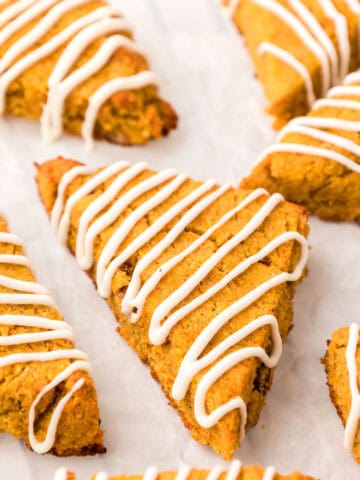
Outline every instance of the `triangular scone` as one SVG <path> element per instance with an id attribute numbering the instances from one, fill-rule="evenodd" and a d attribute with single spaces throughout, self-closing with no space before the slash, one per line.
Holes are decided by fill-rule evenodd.
<path id="1" fill-rule="evenodd" d="M 333 88 L 325 99 L 317 101 L 312 112 L 305 117 L 300 117 L 291 121 L 280 133 L 277 143 L 263 152 L 249 176 L 242 183 L 243 188 L 256 188 L 261 186 L 272 192 L 281 192 L 287 200 L 303 205 L 313 213 L 326 220 L 345 221 L 360 221 L 360 72 L 348 75 L 343 85 Z"/>
<path id="2" fill-rule="evenodd" d="M 233 20 L 243 35 L 255 65 L 256 72 L 264 87 L 265 93 L 269 101 L 268 112 L 275 117 L 274 128 L 280 128 L 292 118 L 306 114 L 310 109 L 315 98 L 324 97 L 330 87 L 338 84 L 347 74 L 359 67 L 359 25 L 360 5 L 358 0 L 230 0 Z"/>
<path id="3" fill-rule="evenodd" d="M 105 452 L 103 444 L 103 433 L 100 427 L 99 413 L 96 393 L 93 381 L 90 376 L 91 368 L 86 354 L 75 348 L 72 328 L 63 320 L 47 290 L 35 282 L 29 261 L 25 256 L 21 240 L 16 236 L 8 232 L 6 221 L 0 215 L 0 431 L 5 432 L 25 441 L 27 446 L 38 453 L 49 453 L 59 456 L 82 455 L 92 455 Z"/>
<path id="4" fill-rule="evenodd" d="M 344 444 L 345 448 L 352 450 L 355 459 L 360 465 L 360 414 L 359 410 L 360 394 L 359 388 L 360 380 L 360 351 L 359 328 L 355 323 L 350 327 L 341 328 L 334 333 L 331 340 L 328 344 L 328 348 L 324 360 L 330 394 L 331 399 L 345 428 L 345 435 Z"/>
<path id="5" fill-rule="evenodd" d="M 99 473 L 91 477 L 91 480 L 316 480 L 312 477 L 306 476 L 297 472 L 287 475 L 282 475 L 276 472 L 274 467 L 269 467 L 265 468 L 258 466 L 250 466 L 242 467 L 241 461 L 233 461 L 228 470 L 219 467 L 215 467 L 211 470 L 207 470 L 193 469 L 186 465 L 182 466 L 178 471 L 172 471 L 158 472 L 156 468 L 151 467 L 142 475 L 121 475 L 109 476 L 103 473 Z M 76 480 L 76 474 L 69 472 L 65 469 L 61 468 L 55 474 L 54 480 Z"/>
<path id="6" fill-rule="evenodd" d="M 158 78 L 150 69 L 144 52 L 133 38 L 131 25 L 120 15 L 119 7 L 111 6 L 104 0 L 17 1 L 12 0 L 0 3 L 0 113 L 11 114 L 31 119 L 41 119 L 43 136 L 48 141 L 56 139 L 64 130 L 70 133 L 83 136 L 87 143 L 91 145 L 93 136 L 121 144 L 142 144 L 166 134 L 176 127 L 177 117 L 172 107 L 158 96 Z"/>
<path id="7" fill-rule="evenodd" d="M 95 171 L 74 161 L 60 158 L 38 166 L 37 180 L 41 197 L 61 241 L 77 254 L 78 261 L 95 281 L 101 295 L 106 298 L 120 324 L 119 332 L 150 367 L 152 373 L 196 440 L 208 445 L 227 458 L 231 458 L 243 435 L 243 427 L 255 425 L 272 380 L 272 373 L 281 353 L 281 346 L 291 326 L 294 283 L 301 279 L 307 256 L 307 214 L 303 208 L 284 202 L 280 195 L 269 197 L 265 190 L 248 191 L 235 189 L 230 185 L 218 187 L 213 180 L 201 183 L 171 169 L 158 173 L 152 171 L 143 163 L 132 166 L 123 161 Z"/>

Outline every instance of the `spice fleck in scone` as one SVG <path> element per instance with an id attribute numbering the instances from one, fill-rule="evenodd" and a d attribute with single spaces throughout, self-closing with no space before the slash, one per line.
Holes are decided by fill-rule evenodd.
<path id="1" fill-rule="evenodd" d="M 324 362 L 327 374 L 329 388 L 332 401 L 345 427 L 345 435 L 344 444 L 345 448 L 352 450 L 356 461 L 360 464 L 360 398 L 359 383 L 360 353 L 359 328 L 355 323 L 349 327 L 345 327 L 338 330 L 334 333 L 328 347 Z"/>
<path id="2" fill-rule="evenodd" d="M 164 391 L 195 439 L 210 446 L 226 458 L 231 458 L 247 426 L 255 425 L 272 380 L 273 370 L 281 355 L 282 343 L 291 327 L 293 284 L 301 279 L 307 258 L 307 215 L 303 208 L 285 203 L 280 195 L 269 196 L 265 190 L 246 191 L 234 189 L 231 185 L 217 186 L 213 179 L 201 184 L 171 169 L 158 173 L 149 170 L 145 163 L 131 166 L 125 161 L 95 171 L 76 162 L 59 158 L 39 165 L 37 179 L 41 197 L 50 216 L 52 225 L 62 243 L 68 244 L 83 269 L 87 270 L 96 283 L 99 293 L 106 298 L 121 326 L 120 333 L 137 352 L 142 360 L 149 363 L 153 376 L 159 380 Z"/>
<path id="3" fill-rule="evenodd" d="M 0 3 L 0 113 L 20 116 L 32 119 L 41 119 L 44 138 L 49 141 L 58 138 L 63 130 L 83 136 L 88 145 L 92 144 L 93 136 L 122 144 L 144 144 L 149 140 L 166 134 L 176 126 L 177 119 L 172 107 L 157 95 L 158 78 L 150 69 L 142 49 L 133 39 L 131 27 L 121 15 L 117 6 L 111 6 L 102 0 L 14 0 Z"/>
<path id="4" fill-rule="evenodd" d="M 314 478 L 295 472 L 289 475 L 282 475 L 276 472 L 273 467 L 264 468 L 259 466 L 252 466 L 242 467 L 241 462 L 237 460 L 232 462 L 228 470 L 219 466 L 215 467 L 211 470 L 205 470 L 193 469 L 186 464 L 177 471 L 158 472 L 156 468 L 152 467 L 148 468 L 144 475 L 121 475 L 109 476 L 103 473 L 99 473 L 92 476 L 90 480 L 315 480 Z M 76 476 L 65 469 L 61 468 L 55 474 L 54 480 L 76 480 Z"/>
<path id="5" fill-rule="evenodd" d="M 343 85 L 331 89 L 326 99 L 317 101 L 311 113 L 306 116 L 292 120 L 281 132 L 277 143 L 263 152 L 249 176 L 242 183 L 243 188 L 255 188 L 261 186 L 272 192 L 280 192 L 289 200 L 303 205 L 313 213 L 326 220 L 360 221 L 360 71 L 347 76 Z"/>
<path id="6" fill-rule="evenodd" d="M 316 98 L 324 97 L 330 87 L 339 84 L 346 74 L 359 67 L 359 25 L 360 5 L 358 0 L 235 0 L 231 2 L 233 20 L 243 34 L 253 60 L 257 74 L 264 87 L 269 103 L 268 112 L 276 117 L 274 126 L 279 129 L 292 118 L 307 113 Z"/>
<path id="7" fill-rule="evenodd" d="M 86 354 L 74 348 L 74 337 L 72 329 L 62 318 L 47 290 L 35 282 L 28 259 L 24 255 L 21 239 L 9 232 L 4 219 L 0 216 L 0 432 L 6 432 L 25 441 L 28 447 L 38 453 L 51 453 L 59 456 L 80 455 L 89 455 L 105 452 L 102 432 L 99 426 L 99 415 L 95 387 L 90 376 L 91 368 Z"/>

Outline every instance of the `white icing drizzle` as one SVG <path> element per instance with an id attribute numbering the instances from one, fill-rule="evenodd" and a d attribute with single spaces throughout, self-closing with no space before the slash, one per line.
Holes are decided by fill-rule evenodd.
<path id="1" fill-rule="evenodd" d="M 301 250 L 299 261 L 292 273 L 282 272 L 253 289 L 213 318 L 196 339 L 184 357 L 172 389 L 172 396 L 176 401 L 184 398 L 195 375 L 209 365 L 217 361 L 201 379 L 195 394 L 194 407 L 195 418 L 201 426 L 209 428 L 219 421 L 225 414 L 234 409 L 240 409 L 242 418 L 241 433 L 243 438 L 247 415 L 246 405 L 239 396 L 208 414 L 205 405 L 206 394 L 215 381 L 235 365 L 249 357 L 256 357 L 271 369 L 277 364 L 282 350 L 282 342 L 276 317 L 269 315 L 257 318 L 249 324 L 235 332 L 205 355 L 201 356 L 204 350 L 223 326 L 273 288 L 282 283 L 295 281 L 300 278 L 308 256 L 308 248 L 305 238 L 296 232 L 286 232 L 273 239 L 257 253 L 243 260 L 214 285 L 184 306 L 178 306 L 216 266 L 228 254 L 251 235 L 283 200 L 282 195 L 276 194 L 267 198 L 265 202 L 241 230 L 215 251 L 189 278 L 155 309 L 150 322 L 149 339 L 153 345 L 160 345 L 165 342 L 172 328 L 181 320 L 203 304 L 237 277 L 285 243 L 292 241 L 299 243 Z M 214 188 L 214 182 L 210 181 L 197 188 L 173 205 L 125 247 L 121 254 L 116 254 L 123 241 L 141 218 L 176 192 L 188 177 L 170 170 L 155 174 L 139 182 L 118 198 L 118 194 L 123 187 L 126 175 L 133 177 L 132 167 L 123 171 L 124 164 L 120 163 L 118 176 L 109 187 L 86 208 L 80 217 L 76 246 L 76 256 L 82 267 L 89 270 L 94 262 L 93 244 L 97 235 L 114 222 L 129 204 L 151 189 L 158 187 L 157 192 L 128 215 L 103 247 L 95 269 L 98 292 L 105 297 L 110 297 L 112 281 L 119 268 L 144 245 L 182 212 L 182 216 L 156 245 L 151 247 L 136 265 L 122 304 L 122 311 L 134 322 L 139 318 L 148 297 L 167 273 L 198 248 L 217 230 L 256 200 L 269 194 L 264 190 L 258 189 L 252 192 L 235 207 L 227 212 L 205 232 L 184 249 L 157 268 L 143 284 L 141 279 L 145 269 L 163 253 L 196 217 L 230 189 L 230 185 Z M 72 209 L 78 201 L 104 182 L 104 178 L 109 178 L 109 171 L 113 166 L 104 169 L 89 179 L 74 193 L 64 200 L 67 189 L 76 176 L 84 174 L 84 167 L 76 167 L 65 174 L 58 187 L 58 194 L 51 217 L 52 225 L 62 243 L 66 245 Z M 265 326 L 271 327 L 273 342 L 273 351 L 269 356 L 262 347 L 248 347 L 233 352 L 220 359 L 227 351 L 256 330 Z M 145 165 L 141 164 L 136 171 L 144 171 Z"/>
<path id="2" fill-rule="evenodd" d="M 337 10 L 332 0 L 318 0 L 326 16 L 330 18 L 334 23 L 337 40 L 339 51 L 339 80 L 343 79 L 349 71 L 351 54 L 351 48 L 349 36 L 348 26 L 346 17 Z"/>
<path id="3" fill-rule="evenodd" d="M 351 450 L 355 442 L 355 438 L 359 424 L 360 414 L 360 394 L 358 384 L 358 371 L 356 357 L 357 348 L 359 336 L 359 328 L 357 324 L 352 324 L 349 329 L 348 344 L 346 350 L 346 360 L 348 372 L 351 395 L 351 406 L 345 429 L 344 448 Z"/>
<path id="4" fill-rule="evenodd" d="M 350 70 L 351 48 L 348 27 L 347 18 L 337 10 L 332 0 L 319 0 L 319 4 L 325 14 L 334 24 L 338 50 L 330 36 L 313 13 L 307 8 L 301 0 L 288 0 L 290 7 L 294 10 L 295 14 L 276 0 L 253 0 L 254 3 L 271 12 L 292 29 L 305 46 L 319 60 L 322 74 L 322 96 L 324 96 L 331 86 L 339 83 Z M 264 42 L 258 49 L 258 54 L 268 53 L 280 59 L 301 76 L 305 86 L 308 105 L 311 106 L 315 99 L 313 80 L 305 64 L 285 49 L 272 43 Z M 354 8 L 355 0 L 349 0 L 349 6 L 354 13 L 358 14 L 360 10 L 358 5 Z"/>
<path id="5" fill-rule="evenodd" d="M 310 109 L 316 99 L 315 98 L 314 88 L 311 76 L 309 72 L 305 66 L 292 55 L 287 51 L 275 45 L 268 42 L 263 42 L 259 47 L 258 52 L 260 56 L 266 53 L 271 54 L 279 59 L 285 63 L 299 74 L 303 81 L 306 91 L 307 102 Z"/>
<path id="6" fill-rule="evenodd" d="M 49 87 L 47 100 L 44 106 L 41 122 L 44 139 L 50 141 L 57 139 L 63 132 L 63 110 L 66 99 L 74 89 L 102 69 L 108 62 L 117 49 L 124 47 L 145 55 L 137 43 L 126 36 L 132 31 L 130 26 L 120 15 L 118 8 L 111 6 L 100 7 L 81 17 L 40 46 L 36 48 L 36 43 L 70 10 L 90 2 L 86 0 L 39 0 L 25 1 L 19 0 L 16 4 L 8 7 L 0 15 L 0 25 L 7 24 L 0 32 L 0 42 L 4 42 L 29 22 L 44 14 L 32 29 L 7 49 L 0 61 L 0 114 L 4 114 L 6 93 L 11 83 L 25 70 L 68 43 L 56 64 L 48 82 Z M 88 146 L 93 145 L 92 138 L 97 116 L 101 107 L 113 94 L 122 90 L 140 89 L 150 85 L 158 86 L 159 82 L 158 78 L 152 71 L 144 71 L 136 74 L 114 79 L 99 87 L 90 97 L 82 129 L 83 136 Z M 109 34 L 113 34 L 105 39 L 96 53 L 84 65 L 69 73 L 83 52 L 93 41 Z M 35 47 L 32 51 L 19 58 L 30 47 Z"/>
<path id="7" fill-rule="evenodd" d="M 275 0 L 253 0 L 254 3 L 271 12 L 291 28 L 294 32 L 304 44 L 320 62 L 322 77 L 322 92 L 324 96 L 326 92 L 330 87 L 331 83 L 330 63 L 326 52 L 310 33 L 301 21 L 287 9 Z"/>
<path id="8" fill-rule="evenodd" d="M 82 387 L 85 379 L 79 379 L 70 391 L 58 402 L 52 414 L 44 441 L 40 442 L 35 438 L 34 427 L 36 419 L 36 407 L 46 393 L 55 388 L 73 373 L 80 370 L 90 372 L 91 367 L 85 353 L 76 349 L 64 349 L 48 351 L 9 354 L 0 357 L 0 368 L 20 363 L 53 361 L 59 359 L 72 359 L 76 360 L 60 373 L 47 385 L 42 389 L 33 402 L 29 410 L 29 441 L 32 449 L 38 453 L 47 453 L 55 444 L 57 427 L 63 410 L 66 404 L 75 392 Z M 74 340 L 72 328 L 62 320 L 50 320 L 44 317 L 37 316 L 10 314 L 1 314 L 0 319 L 0 325 L 18 326 L 45 329 L 41 332 L 33 332 L 4 336 L 0 336 L 0 345 L 5 346 L 29 344 L 39 342 L 62 339 L 72 341 Z M 16 293 L 0 293 L 0 304 L 19 305 L 42 305 L 55 308 L 55 304 L 45 288 L 34 282 L 17 280 L 4 275 L 0 275 L 0 286 L 7 289 L 15 290 Z M 27 258 L 21 255 L 11 254 L 0 254 L 0 264 L 11 264 L 23 266 L 30 268 L 30 264 Z M 0 243 L 19 246 L 23 243 L 19 238 L 12 234 L 0 232 Z"/>
<path id="9" fill-rule="evenodd" d="M 239 460 L 233 460 L 231 463 L 224 480 L 237 480 L 242 470 L 242 462 Z M 209 472 L 206 477 L 206 480 L 219 480 L 220 476 L 225 472 L 225 468 L 221 466 L 214 466 Z M 193 468 L 187 465 L 181 466 L 176 475 L 174 480 L 187 480 Z M 156 480 L 159 474 L 158 468 L 153 467 L 149 467 L 143 476 L 143 480 Z M 275 476 L 276 472 L 274 467 L 270 466 L 265 469 L 262 480 L 273 480 Z M 55 474 L 54 480 L 67 480 L 67 470 L 63 468 L 59 468 Z M 109 478 L 107 474 L 103 473 L 99 473 L 95 475 L 95 480 L 108 480 Z"/>
<path id="10" fill-rule="evenodd" d="M 335 147 L 340 148 L 348 155 L 353 155 L 358 159 L 360 156 L 360 145 L 349 139 L 342 136 L 340 131 L 349 132 L 360 132 L 360 121 L 352 121 L 334 117 L 323 117 L 312 115 L 296 118 L 291 121 L 283 128 L 278 137 L 276 144 L 266 149 L 256 161 L 255 166 L 267 159 L 269 155 L 277 153 L 283 153 L 305 155 L 315 157 L 322 157 L 341 164 L 356 173 L 360 173 L 360 164 L 356 161 L 341 153 L 335 151 L 327 146 L 321 145 L 321 147 L 311 146 L 304 142 L 300 143 L 292 143 L 285 138 L 289 134 L 297 134 L 312 138 Z M 345 98 L 348 96 L 360 96 L 360 86 L 352 85 L 352 81 L 360 81 L 360 75 L 358 71 L 346 77 L 343 85 L 331 89 L 328 93 L 327 98 L 316 101 L 313 107 L 314 111 L 324 108 L 356 111 L 360 111 L 360 101 Z M 339 130 L 339 133 L 333 133 L 327 132 L 321 129 Z"/>

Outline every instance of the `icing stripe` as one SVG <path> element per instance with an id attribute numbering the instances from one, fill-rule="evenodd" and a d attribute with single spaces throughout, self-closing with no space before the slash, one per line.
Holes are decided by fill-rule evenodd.
<path id="1" fill-rule="evenodd" d="M 82 351 L 71 348 L 57 350 L 8 354 L 0 357 L 0 368 L 16 364 L 32 362 L 46 362 L 63 359 L 75 360 L 42 389 L 31 405 L 29 411 L 29 440 L 31 448 L 38 453 L 45 453 L 51 450 L 55 442 L 58 423 L 66 404 L 77 390 L 81 388 L 84 382 L 83 378 L 77 381 L 71 390 L 58 402 L 51 415 L 45 438 L 41 443 L 36 438 L 34 432 L 36 406 L 46 394 L 68 378 L 74 372 L 80 370 L 90 372 L 90 365 L 87 355 Z M 55 340 L 65 340 L 73 342 L 74 336 L 71 326 L 60 320 L 52 320 L 39 316 L 11 314 L 2 314 L 0 318 L 0 325 L 40 328 L 45 331 L 0 336 L 0 346 L 9 346 L 22 345 Z M 0 275 L 0 287 L 13 290 L 17 293 L 0 293 L 0 304 L 19 305 L 42 305 L 55 308 L 55 304 L 45 288 L 34 282 L 23 281 L 4 275 Z M 30 263 L 25 256 L 14 254 L 0 254 L 0 264 L 4 264 L 24 266 L 30 269 Z M 0 243 L 17 246 L 22 246 L 21 240 L 15 235 L 0 231 Z"/>
<path id="2" fill-rule="evenodd" d="M 48 81 L 48 97 L 43 109 L 41 121 L 42 133 L 45 140 L 52 141 L 59 137 L 63 130 L 63 111 L 65 102 L 70 93 L 106 65 L 116 50 L 123 47 L 144 55 L 142 50 L 135 41 L 126 36 L 132 32 L 130 25 L 120 16 L 119 10 L 112 6 L 100 7 L 82 16 L 37 48 L 36 43 L 69 11 L 89 2 L 89 0 L 41 0 L 26 2 L 19 1 L 15 6 L 8 7 L 0 16 L 0 22 L 8 22 L 0 33 L 0 41 L 3 42 L 40 15 L 44 15 L 31 30 L 11 45 L 0 60 L 0 114 L 4 114 L 6 93 L 11 83 L 28 68 L 67 44 L 56 64 Z M 99 111 L 103 104 L 114 94 L 122 90 L 139 89 L 152 85 L 157 86 L 159 82 L 157 77 L 153 72 L 145 71 L 132 75 L 113 79 L 100 87 L 90 97 L 82 129 L 83 136 L 88 146 L 92 145 L 92 136 Z M 96 53 L 72 73 L 71 69 L 84 51 L 93 41 L 112 33 L 113 35 L 105 39 Z M 35 47 L 32 51 L 19 58 L 30 47 Z"/>
<path id="3" fill-rule="evenodd" d="M 176 400 L 183 399 L 194 376 L 213 362 L 218 361 L 201 379 L 195 394 L 194 407 L 195 417 L 199 424 L 209 429 L 230 410 L 240 408 L 242 421 L 241 432 L 242 437 L 247 419 L 246 405 L 239 396 L 209 414 L 205 410 L 205 396 L 212 384 L 228 370 L 246 358 L 257 357 L 271 369 L 276 365 L 281 354 L 282 343 L 276 318 L 270 315 L 254 319 L 251 323 L 230 336 L 201 358 L 201 354 L 222 326 L 260 298 L 268 291 L 281 283 L 296 281 L 301 277 L 308 255 L 308 248 L 305 238 L 296 232 L 287 232 L 276 237 L 256 253 L 239 263 L 219 281 L 184 306 L 178 307 L 209 274 L 224 257 L 256 231 L 283 200 L 282 195 L 276 194 L 267 198 L 265 202 L 245 225 L 219 248 L 167 298 L 158 305 L 150 318 L 149 339 L 153 345 L 163 344 L 174 326 L 193 311 L 200 307 L 237 277 L 285 243 L 292 241 L 300 244 L 301 254 L 293 273 L 282 272 L 253 289 L 213 318 L 196 339 L 184 357 L 173 386 L 172 397 Z M 144 270 L 160 256 L 197 216 L 231 188 L 229 184 L 211 191 L 215 185 L 212 181 L 192 190 L 189 194 L 167 209 L 116 256 L 119 247 L 140 219 L 179 190 L 188 176 L 169 170 L 155 174 L 139 182 L 118 198 L 119 188 L 123 188 L 123 178 L 132 168 L 118 172 L 118 177 L 84 210 L 80 217 L 77 239 L 77 256 L 84 268 L 90 268 L 94 262 L 93 244 L 97 235 L 119 218 L 125 207 L 145 193 L 158 187 L 154 194 L 129 213 L 103 246 L 95 269 L 97 288 L 102 297 L 110 297 L 113 277 L 127 259 L 134 254 L 182 212 L 182 216 L 156 245 L 151 247 L 136 265 L 121 307 L 123 312 L 134 322 L 138 319 L 149 295 L 167 273 L 198 248 L 228 221 L 256 200 L 268 195 L 264 189 L 258 189 L 251 193 L 225 214 L 179 253 L 158 267 L 142 285 L 141 280 Z M 82 175 L 84 170 L 76 166 L 64 176 L 58 187 L 58 194 L 52 216 L 52 225 L 62 243 L 66 245 L 72 208 L 102 181 L 108 174 L 108 167 L 86 180 L 82 186 L 65 200 L 66 191 L 77 175 Z M 265 326 L 272 330 L 273 350 L 269 356 L 262 347 L 244 348 L 220 358 L 233 346 L 256 330 Z M 94 220 L 99 211 L 104 212 Z"/>
<path id="4" fill-rule="evenodd" d="M 287 25 L 290 27 L 303 43 L 319 61 L 320 63 L 322 75 L 322 92 L 324 96 L 331 84 L 330 63 L 326 53 L 316 40 L 309 34 L 309 32 L 299 19 L 283 6 L 274 0 L 253 0 L 254 3 L 271 12 Z"/>
<path id="5" fill-rule="evenodd" d="M 237 480 L 242 471 L 242 462 L 239 460 L 233 460 L 231 463 L 225 477 L 225 480 Z M 220 476 L 226 471 L 222 466 L 216 466 L 211 469 L 206 477 L 206 480 L 219 480 Z M 174 480 L 187 480 L 192 472 L 192 468 L 184 464 L 178 471 Z M 154 467 L 149 467 L 146 471 L 141 480 L 155 480 L 159 474 L 158 470 Z M 276 472 L 274 467 L 270 466 L 265 469 L 261 480 L 274 480 Z M 55 474 L 54 480 L 67 480 L 67 470 L 63 468 L 59 468 Z M 96 480 L 108 480 L 109 478 L 106 473 L 97 473 L 94 478 Z"/>
<path id="6" fill-rule="evenodd" d="M 346 422 L 344 444 L 344 448 L 351 450 L 353 447 L 359 423 L 360 415 L 360 394 L 358 384 L 358 371 L 356 357 L 359 335 L 359 329 L 357 324 L 352 324 L 349 329 L 348 344 L 346 350 L 346 359 L 351 395 L 351 406 L 347 421 Z"/>
<path id="7" fill-rule="evenodd" d="M 314 109 L 317 109 L 325 107 L 328 108 L 334 108 L 354 110 L 360 110 L 360 102 L 357 101 L 340 99 L 336 98 L 337 99 L 323 99 L 316 101 L 314 105 Z"/>
<path id="8" fill-rule="evenodd" d="M 360 121 L 352 121 L 335 118 L 321 117 L 308 116 L 306 117 L 298 117 L 291 121 L 292 124 L 296 125 L 300 124 L 301 125 L 313 127 L 334 129 L 339 130 L 359 132 L 360 130 Z"/>
<path id="9" fill-rule="evenodd" d="M 260 46 L 258 50 L 259 55 L 262 55 L 266 53 L 271 54 L 281 60 L 298 73 L 302 79 L 305 85 L 306 95 L 308 106 L 310 109 L 316 98 L 315 96 L 313 84 L 311 76 L 309 72 L 303 64 L 287 51 L 273 44 L 267 42 L 263 42 Z"/>
<path id="10" fill-rule="evenodd" d="M 360 146 L 353 142 L 338 135 L 331 134 L 314 128 L 298 125 L 289 125 L 283 129 L 279 135 L 278 140 L 279 142 L 284 139 L 285 136 L 289 134 L 299 134 L 313 138 L 333 145 L 340 148 L 348 151 L 348 152 L 360 157 Z"/>

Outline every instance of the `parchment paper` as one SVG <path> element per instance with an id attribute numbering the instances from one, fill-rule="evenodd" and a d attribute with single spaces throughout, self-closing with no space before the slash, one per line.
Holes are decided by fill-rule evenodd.
<path id="1" fill-rule="evenodd" d="M 44 145 L 40 137 L 39 124 L 15 119 L 0 120 L 0 208 L 7 214 L 12 231 L 23 238 L 39 281 L 49 288 L 67 321 L 74 326 L 79 347 L 85 349 L 92 359 L 108 453 L 94 458 L 60 459 L 29 453 L 21 443 L 4 434 L 0 438 L 0 478 L 15 480 L 51 480 L 57 467 L 66 466 L 77 472 L 79 480 L 86 480 L 93 471 L 104 470 L 110 473 L 141 473 L 149 465 L 175 469 L 183 462 L 200 467 L 209 467 L 222 462 L 220 457 L 193 441 L 174 410 L 169 407 L 157 384 L 135 355 L 115 332 L 115 321 L 106 304 L 96 293 L 90 281 L 77 265 L 73 257 L 60 246 L 52 233 L 35 188 L 33 162 L 40 162 L 59 154 L 83 160 L 94 166 L 122 159 L 133 161 L 146 160 L 156 170 L 171 166 L 188 172 L 196 178 L 238 182 L 262 149 L 275 139 L 270 119 L 263 111 L 265 103 L 260 85 L 254 78 L 253 69 L 240 37 L 220 10 L 216 0 L 122 0 L 119 4 L 136 29 L 138 39 L 148 51 L 153 67 L 163 78 L 163 93 L 175 106 L 180 116 L 180 128 L 168 138 L 140 148 L 124 148 L 99 142 L 91 153 L 86 152 L 80 139 L 67 136 L 53 145 Z M 237 455 L 244 463 L 273 464 L 283 473 L 297 469 L 325 480 L 354 480 L 360 477 L 360 469 L 353 460 L 351 454 L 343 449 L 343 428 L 329 399 L 324 370 L 320 362 L 326 348 L 326 341 L 336 328 L 360 320 L 359 291 L 360 227 L 349 224 L 329 224 L 312 218 L 310 242 L 312 247 L 309 265 L 309 276 L 298 289 L 295 301 L 295 326 L 289 337 L 259 424 L 248 433 Z"/>

